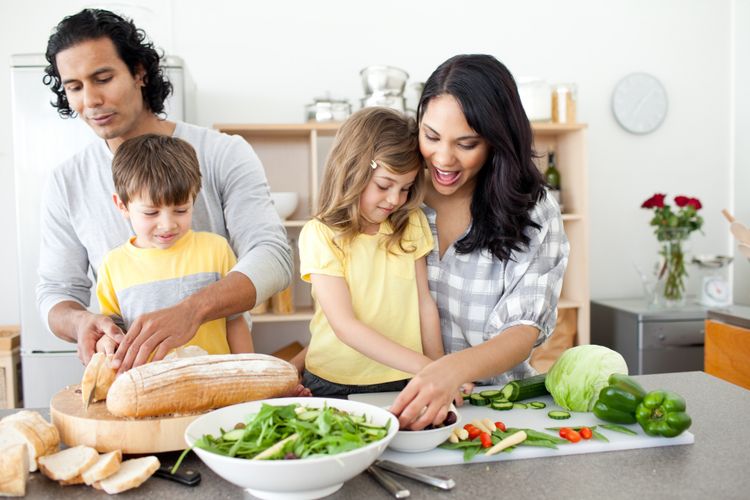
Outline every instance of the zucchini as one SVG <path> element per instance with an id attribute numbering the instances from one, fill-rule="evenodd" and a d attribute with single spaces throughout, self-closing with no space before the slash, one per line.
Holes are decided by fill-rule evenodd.
<path id="1" fill-rule="evenodd" d="M 494 400 L 490 402 L 490 407 L 495 410 L 504 411 L 513 409 L 515 403 L 509 401 L 501 400 Z"/>
<path id="2" fill-rule="evenodd" d="M 500 391 L 503 399 L 510 401 L 517 401 L 547 395 L 549 394 L 545 385 L 546 374 L 541 374 L 525 379 L 512 381 L 505 385 Z"/>
<path id="3" fill-rule="evenodd" d="M 485 406 L 489 405 L 490 401 L 487 399 L 483 397 L 478 393 L 472 393 L 469 400 L 470 404 L 477 406 Z"/>
<path id="4" fill-rule="evenodd" d="M 549 417 L 556 420 L 562 420 L 570 418 L 570 413 L 566 411 L 551 411 L 547 413 Z"/>

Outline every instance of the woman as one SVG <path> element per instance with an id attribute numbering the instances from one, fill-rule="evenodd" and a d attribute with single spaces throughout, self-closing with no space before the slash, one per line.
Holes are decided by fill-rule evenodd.
<path id="1" fill-rule="evenodd" d="M 418 429 L 443 420 L 462 383 L 470 381 L 499 384 L 535 374 L 528 362 L 532 348 L 545 340 L 554 328 L 558 301 L 569 250 L 558 205 L 546 192 L 543 178 L 533 162 L 532 132 L 512 76 L 504 65 L 489 55 L 458 55 L 439 66 L 427 81 L 418 108 L 420 146 L 430 180 L 424 206 L 437 245 L 428 258 L 429 285 L 438 305 L 443 341 L 447 355 L 427 365 L 413 378 L 391 407 L 403 426 Z"/>

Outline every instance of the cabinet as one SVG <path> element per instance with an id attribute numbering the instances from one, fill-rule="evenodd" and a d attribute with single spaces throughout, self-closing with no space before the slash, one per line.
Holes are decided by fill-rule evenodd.
<path id="1" fill-rule="evenodd" d="M 697 304 L 689 304 L 679 309 L 667 309 L 649 308 L 642 299 L 617 299 L 613 300 L 592 301 L 591 309 L 592 342 L 612 349 L 620 353 L 627 363 L 630 374 L 648 374 L 703 370 L 706 308 Z"/>
<path id="2" fill-rule="evenodd" d="M 706 322 L 705 355 L 705 372 L 750 390 L 750 307 L 742 306 L 732 306 L 726 309 L 709 311 Z"/>
<path id="3" fill-rule="evenodd" d="M 587 166 L 585 135 L 586 124 L 562 124 L 546 123 L 532 123 L 536 151 L 543 155 L 535 161 L 542 172 L 547 166 L 547 151 L 555 151 L 562 182 L 561 188 L 565 211 L 563 221 L 571 246 L 570 257 L 563 284 L 559 307 L 569 314 L 561 314 L 561 318 L 573 318 L 573 325 L 567 336 L 546 344 L 535 352 L 537 370 L 544 371 L 564 348 L 570 345 L 589 343 L 588 207 Z M 301 124 L 217 124 L 213 127 L 226 134 L 240 135 L 251 144 L 264 164 L 271 191 L 296 191 L 301 195 L 297 210 L 284 223 L 295 252 L 295 259 L 297 267 L 296 246 L 299 230 L 314 210 L 326 157 L 340 124 L 309 122 Z M 310 286 L 297 278 L 293 290 L 296 312 L 291 315 L 262 314 L 253 316 L 253 327 L 256 349 L 261 352 L 271 352 L 295 340 L 306 344 L 309 337 L 307 323 L 312 317 L 312 301 L 310 295 Z M 294 275 L 299 276 L 297 268 Z"/>

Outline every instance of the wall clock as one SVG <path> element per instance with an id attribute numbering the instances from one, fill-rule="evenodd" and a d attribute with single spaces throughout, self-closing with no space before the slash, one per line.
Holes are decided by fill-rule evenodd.
<path id="1" fill-rule="evenodd" d="M 614 115 L 619 125 L 629 132 L 635 134 L 647 134 L 657 129 L 665 119 L 668 107 L 667 91 L 658 79 L 648 73 L 632 73 L 621 79 L 615 86 L 612 97 L 612 107 Z"/>

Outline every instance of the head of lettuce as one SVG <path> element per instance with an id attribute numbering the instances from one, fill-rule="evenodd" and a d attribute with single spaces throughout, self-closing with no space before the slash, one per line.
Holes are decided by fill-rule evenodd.
<path id="1" fill-rule="evenodd" d="M 607 385 L 608 377 L 613 373 L 628 374 L 627 364 L 624 359 L 619 353 L 603 346 L 595 345 L 580 345 L 567 350 L 560 356 L 547 373 L 545 383 L 547 389 L 553 397 L 556 404 L 571 411 L 587 412 L 592 410 L 597 400 L 600 390 Z"/>

